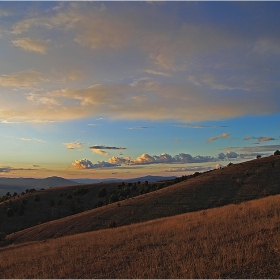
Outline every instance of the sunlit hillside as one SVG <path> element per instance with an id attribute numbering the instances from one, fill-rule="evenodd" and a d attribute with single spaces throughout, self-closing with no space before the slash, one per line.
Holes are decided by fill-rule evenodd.
<path id="1" fill-rule="evenodd" d="M 18 244 L 0 248 L 0 278 L 127 278 L 131 279 L 142 278 L 248 278 L 279 278 L 280 248 L 279 232 L 280 228 L 280 196 L 276 195 L 239 204 L 233 204 L 218 208 L 190 213 L 117 228 L 108 229 L 41 241 Z"/>

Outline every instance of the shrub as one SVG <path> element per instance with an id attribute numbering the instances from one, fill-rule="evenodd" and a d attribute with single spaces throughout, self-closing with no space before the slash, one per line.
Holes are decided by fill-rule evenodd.
<path id="1" fill-rule="evenodd" d="M 78 188 L 72 193 L 76 196 L 79 195 L 83 195 L 87 193 L 88 191 L 88 189 L 86 188 Z"/>
<path id="2" fill-rule="evenodd" d="M 98 197 L 103 197 L 107 195 L 107 191 L 105 187 L 104 187 L 100 189 L 98 193 Z"/>
<path id="3" fill-rule="evenodd" d="M 67 198 L 70 199 L 72 199 L 72 195 L 71 194 L 67 194 Z"/>
<path id="4" fill-rule="evenodd" d="M 278 150 L 277 149 L 274 153 L 274 156 L 280 155 L 280 151 Z"/>
<path id="5" fill-rule="evenodd" d="M 0 232 L 0 241 L 4 240 L 6 236 L 7 235 L 3 232 Z"/>
<path id="6" fill-rule="evenodd" d="M 114 221 L 110 221 L 112 222 L 109 222 L 108 227 L 111 228 L 115 228 L 116 227 L 116 223 Z"/>
<path id="7" fill-rule="evenodd" d="M 97 201 L 97 204 L 96 202 L 95 207 L 100 207 L 104 205 L 104 202 L 102 201 Z"/>
<path id="8" fill-rule="evenodd" d="M 109 202 L 111 203 L 116 202 L 120 199 L 119 198 L 117 194 L 113 193 L 109 198 Z"/>
<path id="9" fill-rule="evenodd" d="M 40 201 L 40 196 L 39 195 L 35 195 L 34 197 L 34 201 L 36 201 L 36 202 Z"/>
<path id="10" fill-rule="evenodd" d="M 55 206 L 55 201 L 56 200 L 52 199 L 50 200 L 50 204 L 52 207 Z"/>
<path id="11" fill-rule="evenodd" d="M 59 199 L 58 204 L 58 205 L 62 205 L 62 199 Z"/>
<path id="12" fill-rule="evenodd" d="M 14 215 L 14 209 L 12 208 L 8 208 L 7 211 L 7 216 L 10 217 Z"/>

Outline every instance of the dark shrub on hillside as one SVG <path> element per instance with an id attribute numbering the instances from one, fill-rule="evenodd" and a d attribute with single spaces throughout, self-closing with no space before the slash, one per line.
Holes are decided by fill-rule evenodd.
<path id="1" fill-rule="evenodd" d="M 72 195 L 71 194 L 67 194 L 67 198 L 70 199 L 72 199 Z"/>
<path id="2" fill-rule="evenodd" d="M 109 197 L 109 201 L 110 203 L 117 202 L 119 199 L 118 195 L 114 193 L 115 194 L 113 194 Z"/>
<path id="3" fill-rule="evenodd" d="M 14 215 L 14 209 L 12 208 L 8 208 L 7 211 L 7 216 L 10 217 Z"/>
<path id="4" fill-rule="evenodd" d="M 87 193 L 88 191 L 88 189 L 86 188 L 77 188 L 73 193 L 73 195 L 77 196 L 78 195 L 83 195 Z"/>
<path id="5" fill-rule="evenodd" d="M 6 236 L 7 235 L 3 232 L 0 232 L 0 241 L 4 240 Z"/>
<path id="6" fill-rule="evenodd" d="M 274 156 L 280 155 L 280 151 L 278 150 L 277 149 L 274 153 Z"/>
<path id="7" fill-rule="evenodd" d="M 104 202 L 102 201 L 97 201 L 97 204 L 96 202 L 95 207 L 100 207 L 104 205 Z"/>
<path id="8" fill-rule="evenodd" d="M 52 199 L 50 200 L 50 204 L 52 207 L 55 206 L 55 201 L 56 200 Z"/>
<path id="9" fill-rule="evenodd" d="M 58 205 L 62 205 L 62 199 L 59 199 L 58 204 Z"/>
<path id="10" fill-rule="evenodd" d="M 114 221 L 110 221 L 112 222 L 109 222 L 108 227 L 111 228 L 115 228 L 116 227 L 116 223 Z"/>
<path id="11" fill-rule="evenodd" d="M 107 195 L 107 191 L 105 187 L 104 187 L 100 189 L 98 193 L 98 197 L 103 197 Z"/>
<path id="12" fill-rule="evenodd" d="M 36 201 L 36 202 L 40 201 L 40 196 L 39 195 L 35 195 L 34 197 L 34 201 Z"/>

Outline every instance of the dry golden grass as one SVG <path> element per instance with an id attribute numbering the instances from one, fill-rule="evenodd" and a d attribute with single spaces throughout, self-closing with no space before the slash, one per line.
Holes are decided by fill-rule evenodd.
<path id="1" fill-rule="evenodd" d="M 218 208 L 185 214 L 122 227 L 91 232 L 42 241 L 28 243 L 16 244 L 0 248 L 0 278 L 7 278 L 279 278 L 280 250 L 280 240 L 279 236 L 280 224 L 280 194 L 240 204 L 234 204 Z"/>

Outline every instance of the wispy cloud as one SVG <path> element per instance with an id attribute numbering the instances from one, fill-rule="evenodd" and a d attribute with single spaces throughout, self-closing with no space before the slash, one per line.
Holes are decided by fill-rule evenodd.
<path id="1" fill-rule="evenodd" d="M 4 75 L 0 76 L 0 86 L 6 87 L 25 88 L 31 88 L 36 86 L 43 82 L 49 81 L 48 80 L 47 76 L 46 78 L 42 73 L 32 70 L 28 70 L 30 71 L 25 71 L 13 73 L 12 74 Z"/>
<path id="2" fill-rule="evenodd" d="M 62 144 L 66 146 L 66 149 L 73 150 L 77 149 L 77 148 L 81 149 L 83 147 L 82 144 L 83 143 L 77 142 L 71 142 L 67 143 L 64 143 Z"/>
<path id="3" fill-rule="evenodd" d="M 36 40 L 28 38 L 20 38 L 12 41 L 13 45 L 17 47 L 21 48 L 26 51 L 38 53 L 43 54 L 45 54 L 48 46 L 50 42 L 50 40 L 40 40 L 38 39 Z"/>
<path id="4" fill-rule="evenodd" d="M 243 140 L 248 141 L 246 140 L 250 140 L 250 136 L 248 136 L 243 139 Z"/>
<path id="5" fill-rule="evenodd" d="M 195 172 L 206 171 L 212 169 L 213 169 L 213 167 L 207 166 L 190 166 L 186 167 L 179 167 L 166 169 L 165 172 Z"/>
<path id="6" fill-rule="evenodd" d="M 254 139 L 258 139 L 258 142 L 263 142 L 277 140 L 275 138 L 269 137 L 264 137 L 260 136 L 262 137 L 253 137 Z"/>
<path id="7" fill-rule="evenodd" d="M 20 138 L 21 140 L 26 141 L 31 141 L 42 142 L 46 142 L 44 140 L 35 138 L 25 138 L 24 137 Z"/>
<path id="8" fill-rule="evenodd" d="M 136 126 L 128 128 L 130 130 L 138 130 L 145 129 L 154 128 L 154 126 Z"/>
<path id="9" fill-rule="evenodd" d="M 229 136 L 231 134 L 229 133 L 224 133 L 218 136 L 215 136 L 208 139 L 207 142 L 215 141 L 216 140 L 221 138 L 225 138 Z"/>

